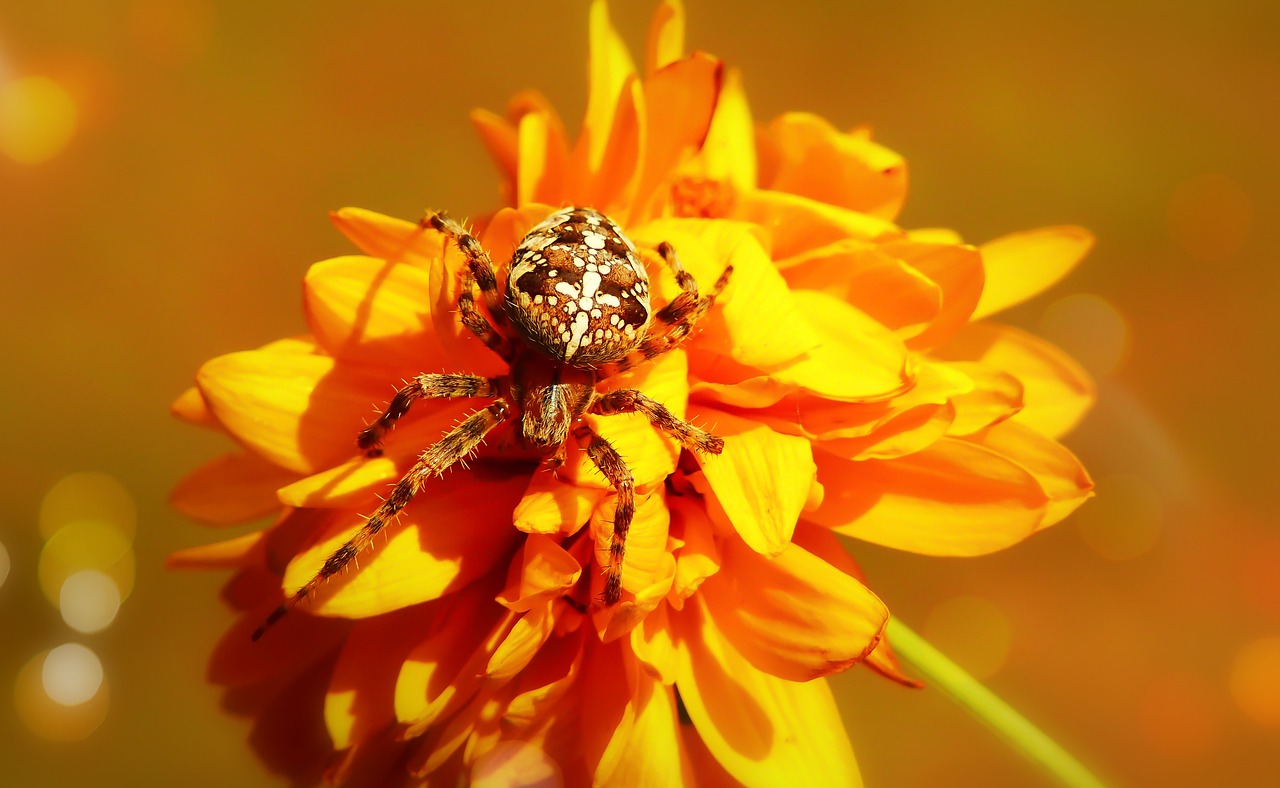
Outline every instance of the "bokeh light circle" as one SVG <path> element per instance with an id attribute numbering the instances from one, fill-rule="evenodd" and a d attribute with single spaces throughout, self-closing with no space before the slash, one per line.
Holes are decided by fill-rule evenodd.
<path id="1" fill-rule="evenodd" d="M 994 675 L 1006 664 L 1013 640 L 1013 630 L 1007 616 L 990 601 L 976 596 L 959 596 L 936 605 L 924 621 L 923 632 L 929 641 L 976 678 L 985 679 Z"/>
<path id="2" fill-rule="evenodd" d="M 11 560 L 7 549 L 1 541 L 0 543 L 0 587 L 2 587 L 7 579 L 11 568 Z"/>
<path id="3" fill-rule="evenodd" d="M 1202 262 L 1216 262 L 1228 259 L 1241 251 L 1248 239 L 1255 212 L 1253 200 L 1235 180 L 1219 173 L 1206 173 L 1185 181 L 1174 190 L 1170 198 L 1167 211 L 1168 231 L 1175 244 L 1187 255 Z"/>
<path id="4" fill-rule="evenodd" d="M 1114 561 L 1130 560 L 1148 553 L 1158 542 L 1163 528 L 1165 507 L 1163 499 L 1152 484 L 1141 478 L 1130 474 L 1115 474 L 1100 479 L 1097 484 L 1099 494 L 1095 500 L 1075 514 L 1076 529 L 1087 545 L 1101 557 Z"/>
<path id="5" fill-rule="evenodd" d="M 64 581 L 59 594 L 59 609 L 65 623 L 74 630 L 86 634 L 98 632 L 109 626 L 117 615 L 121 602 L 120 592 L 114 580 L 108 575 L 98 570 L 89 569 L 77 572 L 71 575 Z"/>
<path id="6" fill-rule="evenodd" d="M 131 544 L 135 535 L 137 514 L 133 497 L 116 478 L 108 474 L 96 472 L 76 472 L 63 477 L 45 494 L 40 511 L 40 535 L 48 540 L 63 527 L 77 521 L 92 520 L 111 525 Z"/>
<path id="7" fill-rule="evenodd" d="M 77 122 L 77 107 L 70 94 L 61 86 L 49 78 L 40 76 L 27 76 L 14 79 L 0 86 L 0 151 L 21 164 L 37 164 L 55 157 L 71 139 Z"/>
<path id="8" fill-rule="evenodd" d="M 97 521 L 81 521 L 65 526 L 46 542 L 39 559 L 38 576 L 40 586 L 47 599 L 56 606 L 60 604 L 63 585 L 72 574 L 91 569 L 101 571 L 114 581 L 121 600 L 127 599 L 133 587 L 135 578 L 135 559 L 129 543 L 114 527 Z"/>
<path id="9" fill-rule="evenodd" d="M 44 673 L 51 651 L 44 651 L 33 656 L 18 673 L 14 689 L 14 702 L 18 716 L 27 727 L 39 737 L 56 742 L 71 742 L 83 740 L 95 731 L 105 719 L 109 705 L 109 687 L 105 678 L 100 680 L 94 694 L 84 702 L 69 706 L 53 700 L 45 689 Z"/>
<path id="10" fill-rule="evenodd" d="M 1240 710 L 1255 723 L 1270 727 L 1280 727 L 1280 636 L 1269 636 L 1247 643 L 1237 654 L 1230 673 L 1229 682 L 1230 692 Z"/>
<path id="11" fill-rule="evenodd" d="M 1206 678 L 1191 671 L 1168 671 L 1159 673 L 1147 680 L 1140 694 L 1137 711 L 1139 732 L 1148 748 L 1170 760 L 1187 761 L 1202 757 L 1216 747 L 1223 733 L 1222 700 Z"/>
<path id="12" fill-rule="evenodd" d="M 50 650 L 44 660 L 42 667 L 42 685 L 47 696 L 55 702 L 65 706 L 77 706 L 88 702 L 99 692 L 104 679 L 104 671 L 100 660 L 94 651 L 79 643 L 67 643 Z"/>
<path id="13" fill-rule="evenodd" d="M 1060 347 L 1081 364 L 1089 373 L 1100 378 L 1113 374 L 1122 366 L 1130 347 L 1130 332 L 1128 321 L 1116 307 L 1104 298 L 1093 294 L 1074 294 L 1057 299 L 1046 308 L 1039 322 L 1039 334 Z"/>

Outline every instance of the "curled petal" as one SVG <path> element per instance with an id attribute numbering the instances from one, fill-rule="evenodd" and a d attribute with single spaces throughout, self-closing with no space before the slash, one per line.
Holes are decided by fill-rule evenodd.
<path id="1" fill-rule="evenodd" d="M 508 586 L 498 597 L 498 601 L 510 609 L 519 612 L 525 612 L 544 602 L 559 598 L 577 582 L 582 570 L 580 563 L 557 543 L 548 537 L 534 534 L 529 537 L 520 551 L 517 563 L 521 568 Z"/>
<path id="2" fill-rule="evenodd" d="M 732 210 L 727 218 L 756 224 L 764 230 L 772 256 L 776 259 L 788 258 L 848 238 L 870 241 L 890 239 L 901 235 L 902 231 L 891 222 L 801 196 L 784 192 L 760 189 L 739 194 Z"/>
<path id="3" fill-rule="evenodd" d="M 184 477 L 176 486 L 170 496 L 170 503 L 183 515 L 206 523 L 224 525 L 244 522 L 273 513 L 280 508 L 275 490 L 298 479 L 298 474 L 283 469 L 255 455 L 240 452 L 220 456 L 204 464 Z"/>
<path id="4" fill-rule="evenodd" d="M 793 682 L 759 671 L 734 648 L 702 603 L 688 605 L 681 618 L 678 654 L 677 689 L 698 734 L 717 761 L 739 782 L 755 785 L 862 785 L 851 746 L 826 681 Z"/>
<path id="5" fill-rule="evenodd" d="M 516 175 L 516 205 L 520 206 L 531 202 L 548 203 L 558 202 L 564 192 L 563 179 L 568 150 L 563 130 L 553 113 L 534 111 L 523 115 L 519 120 L 517 133 L 518 155 L 518 167 Z"/>
<path id="6" fill-rule="evenodd" d="M 555 623 L 553 609 L 558 601 L 554 599 L 545 599 L 531 607 L 513 626 L 491 657 L 484 670 L 486 678 L 497 681 L 509 680 L 522 671 L 551 636 Z"/>
<path id="7" fill-rule="evenodd" d="M 1024 386 L 1015 376 L 982 364 L 967 362 L 951 362 L 948 366 L 954 371 L 966 375 L 973 383 L 972 390 L 951 398 L 955 411 L 955 418 L 947 431 L 950 435 L 966 435 L 1010 418 L 1022 409 Z"/>
<path id="8" fill-rule="evenodd" d="M 600 488 L 579 486 L 565 482 L 553 473 L 538 472 L 534 474 L 524 496 L 514 512 L 514 524 L 516 528 L 530 534 L 572 534 L 586 524 L 606 495 L 606 490 Z"/>
<path id="9" fill-rule="evenodd" d="M 1020 329 L 986 322 L 969 325 L 949 343 L 935 352 L 941 358 L 958 361 L 972 361 L 1012 375 L 1023 385 L 1023 408 L 1012 418 L 1051 437 L 1059 437 L 1074 427 L 1092 405 L 1095 398 L 1095 385 L 1086 372 L 1069 356 L 1051 344 Z"/>
<path id="10" fill-rule="evenodd" d="M 827 491 L 822 507 L 805 514 L 806 519 L 845 534 L 890 547 L 931 555 L 979 555 L 1001 549 L 1026 538 L 1038 528 L 1050 501 L 1032 473 L 996 451 L 959 439 L 944 437 L 925 450 L 889 461 L 848 462 L 823 452 L 818 454 L 818 478 Z"/>
<path id="11" fill-rule="evenodd" d="M 518 163 L 518 149 L 517 134 L 515 125 L 503 117 L 488 110 L 476 109 L 471 112 L 470 117 L 472 124 L 498 170 L 502 180 L 500 188 L 504 198 L 509 203 L 514 201 L 516 174 Z"/>
<path id="12" fill-rule="evenodd" d="M 636 658 L 644 669 L 654 678 L 669 685 L 675 682 L 675 645 L 669 619 L 669 607 L 665 605 L 658 605 L 630 632 L 630 647 Z"/>
<path id="13" fill-rule="evenodd" d="M 721 563 L 720 554 L 715 540 L 714 527 L 702 505 L 681 497 L 670 498 L 673 517 L 671 534 L 681 542 L 676 551 L 676 575 L 668 600 L 674 609 L 680 610 L 688 597 L 695 593 L 705 580 L 719 571 Z"/>
<path id="14" fill-rule="evenodd" d="M 1033 475 L 1050 501 L 1038 528 L 1046 528 L 1062 520 L 1092 496 L 1093 483 L 1084 467 L 1072 453 L 1059 443 L 1016 421 L 1007 421 L 987 428 L 966 439 L 995 451 L 1022 467 Z"/>
<path id="15" fill-rule="evenodd" d="M 813 482 L 816 468 L 808 439 L 778 433 L 762 424 L 721 411 L 705 410 L 702 415 L 715 426 L 715 432 L 725 439 L 722 454 L 698 457 L 705 480 L 705 490 L 714 496 L 713 516 L 721 514 L 753 550 L 772 555 L 780 553 L 788 544 Z"/>
<path id="16" fill-rule="evenodd" d="M 859 129 L 847 134 L 839 132 L 821 117 L 805 113 L 787 113 L 775 119 L 764 131 L 776 149 L 777 159 L 770 181 L 761 186 L 779 191 L 795 194 L 892 221 L 901 208 L 906 196 L 907 170 L 905 160 L 899 155 L 871 141 L 869 130 Z"/>
<path id="17" fill-rule="evenodd" d="M 1056 226 L 1006 235 L 984 244 L 980 248 L 986 275 L 986 285 L 972 318 L 976 320 L 1022 302 L 1047 289 L 1067 275 L 1091 249 L 1095 240 L 1090 231 L 1074 226 Z"/>
<path id="18" fill-rule="evenodd" d="M 935 347 L 945 342 L 968 323 L 983 290 L 984 276 L 981 257 L 974 247 L 965 245 L 921 243 L 913 240 L 900 240 L 884 244 L 881 248 L 884 252 L 905 262 L 935 283 L 940 289 L 942 297 L 941 308 L 938 314 L 926 329 L 907 339 L 907 346 L 913 349 L 923 349 Z"/>
<path id="19" fill-rule="evenodd" d="M 725 571 L 706 584 L 701 593 L 721 630 L 739 652 L 758 669 L 789 681 L 806 681 L 842 670 L 865 658 L 878 643 L 889 614 L 885 606 L 863 583 L 794 543 L 770 559 L 731 541 L 725 553 Z"/>
<path id="20" fill-rule="evenodd" d="M 398 524 L 387 527 L 388 541 L 366 555 L 359 556 L 360 568 L 323 585 L 307 612 L 326 616 L 364 618 L 440 597 L 469 583 L 509 556 L 520 533 L 510 527 L 510 514 L 528 482 L 522 474 L 482 470 L 478 467 L 468 472 L 453 472 L 447 480 L 432 480 L 404 511 Z M 328 558 L 364 524 L 356 514 L 337 512 L 319 541 L 295 556 L 285 573 L 282 586 L 288 594 L 314 577 Z"/>

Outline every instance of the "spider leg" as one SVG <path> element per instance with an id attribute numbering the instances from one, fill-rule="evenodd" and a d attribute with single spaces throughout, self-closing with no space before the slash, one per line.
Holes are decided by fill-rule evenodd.
<path id="1" fill-rule="evenodd" d="M 317 574 L 271 613 L 253 633 L 252 639 L 256 641 L 298 603 L 309 596 L 324 581 L 345 569 L 404 508 L 422 488 L 427 479 L 440 475 L 453 464 L 464 458 L 482 442 L 486 434 L 509 416 L 509 405 L 500 399 L 486 408 L 471 415 L 424 452 L 362 527 L 327 559 Z"/>
<path id="2" fill-rule="evenodd" d="M 634 482 L 632 473 L 614 447 L 584 424 L 579 430 L 580 437 L 589 437 L 586 449 L 588 456 L 617 492 L 617 497 L 612 536 L 609 547 L 610 563 L 606 570 L 604 601 L 606 605 L 614 605 L 620 600 L 622 591 L 621 581 L 626 538 L 635 513 Z"/>
<path id="3" fill-rule="evenodd" d="M 440 211 L 427 216 L 420 222 L 425 226 L 430 226 L 455 242 L 467 261 L 459 297 L 459 309 L 463 324 L 469 329 L 488 347 L 507 361 L 511 360 L 513 350 L 509 342 L 489 321 L 475 304 L 473 288 L 478 285 L 492 319 L 501 327 L 507 324 L 506 314 L 503 310 L 494 267 L 491 259 L 475 237 L 467 232 L 463 226 Z"/>
<path id="4" fill-rule="evenodd" d="M 640 413 L 649 419 L 652 424 L 662 431 L 678 440 L 686 448 L 704 454 L 720 454 L 725 446 L 723 439 L 681 419 L 656 400 L 635 389 L 623 389 L 604 394 L 592 404 L 591 412 L 603 415 L 622 413 Z"/>
<path id="5" fill-rule="evenodd" d="M 696 325 L 707 313 L 727 284 L 733 270 L 732 266 L 727 266 L 708 294 L 701 297 L 697 281 L 681 265 L 673 247 L 668 243 L 664 242 L 658 245 L 658 251 L 674 275 L 681 289 L 680 293 L 662 308 L 655 313 L 649 336 L 634 350 L 620 360 L 602 366 L 598 374 L 601 379 L 624 372 L 676 348 L 689 336 Z"/>
<path id="6" fill-rule="evenodd" d="M 405 415 L 414 401 L 423 399 L 494 397 L 499 393 L 497 380 L 469 374 L 419 374 L 409 384 L 398 390 L 379 418 L 359 433 L 357 440 L 357 447 L 371 456 L 377 456 L 381 440 L 399 418 Z"/>

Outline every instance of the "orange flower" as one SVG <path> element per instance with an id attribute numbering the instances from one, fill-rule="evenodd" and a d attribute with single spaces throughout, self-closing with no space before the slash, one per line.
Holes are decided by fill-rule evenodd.
<path id="1" fill-rule="evenodd" d="M 226 690 L 226 707 L 255 719 L 253 742 L 271 768 L 301 780 L 385 784 L 557 774 L 567 784 L 779 783 L 857 784 L 856 763 L 824 676 L 861 662 L 905 684 L 882 632 L 888 615 L 835 534 L 932 555 L 976 555 L 1004 548 L 1064 518 L 1090 495 L 1091 483 L 1077 460 L 1057 442 L 1092 402 L 1092 384 L 1069 357 L 1025 332 L 980 319 L 1033 295 L 1063 276 L 1092 244 L 1087 231 L 1063 227 L 1010 235 L 975 248 L 946 231 L 905 232 L 892 223 L 905 197 L 906 164 L 860 129 L 844 134 L 814 115 L 788 114 L 756 129 L 737 75 L 706 54 L 683 55 L 682 7 L 670 0 L 657 10 L 639 73 L 598 1 L 591 9 L 590 94 L 581 134 L 572 146 L 556 113 L 535 93 L 518 96 L 505 117 L 479 111 L 473 118 L 501 171 L 508 205 L 481 223 L 479 238 L 505 278 L 505 265 L 527 231 L 562 205 L 590 205 L 615 220 L 640 248 L 658 309 L 681 290 L 654 249 L 668 242 L 704 290 L 732 265 L 729 282 L 693 338 L 658 359 L 598 383 L 600 391 L 634 388 L 724 439 L 723 451 L 695 453 L 636 413 L 587 414 L 582 421 L 616 448 L 635 478 L 635 514 L 621 567 L 621 602 L 602 600 L 618 494 L 575 442 L 559 464 L 522 452 L 511 420 L 494 431 L 474 462 L 428 482 L 378 544 L 255 643 L 249 636 L 283 600 L 313 579 L 423 452 L 476 407 L 449 400 L 420 401 L 387 437 L 383 455 L 367 458 L 352 445 L 371 403 L 387 402 L 389 385 L 429 370 L 496 376 L 512 374 L 457 318 L 465 256 L 438 230 L 356 209 L 337 211 L 333 221 L 363 254 L 318 262 L 304 282 L 309 334 L 211 360 L 173 407 L 179 418 L 226 432 L 240 447 L 191 473 L 173 493 L 178 510 L 214 525 L 277 515 L 266 530 L 173 556 L 174 566 L 232 568 L 223 597 L 241 616 L 214 653 L 210 676 Z"/>

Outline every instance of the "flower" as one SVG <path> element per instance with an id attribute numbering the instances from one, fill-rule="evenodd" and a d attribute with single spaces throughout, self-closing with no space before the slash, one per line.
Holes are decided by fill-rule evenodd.
<path id="1" fill-rule="evenodd" d="M 501 264 L 530 227 L 564 204 L 590 205 L 612 217 L 647 251 L 666 240 L 705 287 L 732 264 L 730 284 L 692 341 L 608 385 L 634 387 L 725 439 L 721 455 L 693 456 L 636 414 L 585 417 L 623 455 L 637 480 L 637 509 L 623 564 L 623 601 L 599 605 L 616 494 L 576 448 L 555 468 L 511 456 L 512 436 L 498 429 L 473 463 L 427 485 L 381 543 L 255 644 L 249 635 L 285 597 L 311 579 L 420 453 L 474 407 L 449 401 L 420 402 L 388 437 L 383 457 L 365 458 L 352 445 L 370 404 L 387 402 L 390 384 L 427 370 L 503 375 L 504 366 L 457 321 L 462 256 L 433 229 L 357 209 L 337 211 L 333 222 L 363 253 L 316 263 L 304 282 L 308 334 L 209 360 L 172 409 L 181 419 L 226 432 L 240 447 L 196 470 L 178 485 L 172 501 L 185 515 L 218 525 L 275 515 L 265 530 L 174 555 L 174 566 L 232 569 L 223 596 L 240 617 L 213 655 L 210 672 L 229 709 L 255 719 L 253 743 L 270 767 L 300 780 L 385 784 L 557 774 L 566 784 L 722 782 L 856 784 L 857 766 L 824 676 L 860 663 L 907 685 L 883 632 L 888 616 L 836 534 L 930 555 L 978 555 L 1007 547 L 1063 519 L 1092 493 L 1085 469 L 1058 441 L 1093 400 L 1092 384 L 1072 360 L 1030 334 L 982 319 L 1035 294 L 1064 275 L 1092 245 L 1087 231 L 1064 227 L 1015 234 L 975 247 L 946 230 L 905 231 L 893 224 L 906 191 L 906 163 L 860 128 L 845 134 L 813 115 L 785 114 L 757 130 L 737 74 L 705 54 L 683 55 L 683 9 L 669 0 L 656 12 L 639 72 L 597 1 L 590 10 L 590 94 L 581 133 L 572 145 L 553 109 L 536 93 L 517 96 L 505 117 L 480 111 L 472 119 L 499 167 L 507 205 L 480 223 L 480 242 Z M 645 252 L 657 304 L 679 292 L 655 253 Z"/>

